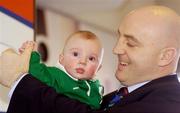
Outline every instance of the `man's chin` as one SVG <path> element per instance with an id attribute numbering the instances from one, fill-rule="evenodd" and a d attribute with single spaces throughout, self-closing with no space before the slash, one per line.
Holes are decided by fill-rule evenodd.
<path id="1" fill-rule="evenodd" d="M 117 72 L 116 71 L 115 77 L 116 75 L 116 79 L 120 81 L 120 82 L 123 81 L 122 74 L 121 74 Z"/>

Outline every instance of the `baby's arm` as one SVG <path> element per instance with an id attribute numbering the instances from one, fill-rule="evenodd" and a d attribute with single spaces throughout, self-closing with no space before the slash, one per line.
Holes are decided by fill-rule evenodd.
<path id="1" fill-rule="evenodd" d="M 25 48 L 28 48 L 29 44 L 33 44 L 34 47 L 32 53 L 30 54 L 31 56 L 30 55 L 29 68 L 28 73 L 29 73 L 34 77 L 41 81 L 41 82 L 45 83 L 50 86 L 55 88 L 56 89 L 57 84 L 54 83 L 56 83 L 55 81 L 60 77 L 58 73 L 56 73 L 56 72 L 60 72 L 58 71 L 60 70 L 54 67 L 50 67 L 45 64 L 41 62 L 41 57 L 39 53 L 37 51 L 37 44 L 35 42 L 31 41 L 26 41 L 28 42 L 23 43 L 21 47 L 20 49 L 19 47 L 19 52 L 22 54 L 25 50 Z M 53 75 L 52 73 L 53 72 Z M 55 71 L 55 73 L 54 72 Z"/>
<path id="2" fill-rule="evenodd" d="M 23 43 L 21 47 L 20 49 L 19 47 L 19 52 L 22 53 L 25 51 L 25 48 L 28 48 L 29 44 L 33 44 L 34 48 L 32 49 L 34 50 L 31 54 L 29 65 L 29 69 L 28 72 L 34 77 L 44 83 L 48 85 L 49 86 L 54 87 L 52 88 L 57 89 L 55 90 L 59 92 L 62 90 L 58 88 L 62 87 L 59 85 L 61 84 L 56 81 L 59 81 L 61 76 L 60 76 L 62 72 L 61 70 L 55 67 L 50 67 L 41 62 L 41 58 L 40 54 L 36 51 L 37 45 L 35 42 L 31 41 L 26 41 L 28 42 Z"/>
<path id="3" fill-rule="evenodd" d="M 43 82 L 44 82 L 44 80 L 45 76 L 46 78 L 45 73 L 47 74 L 47 71 L 46 71 L 48 67 L 44 64 L 42 63 L 41 62 L 40 54 L 37 52 L 37 44 L 33 41 L 26 41 L 26 43 L 25 41 L 19 49 L 19 53 L 22 54 L 24 54 L 24 51 L 29 48 L 32 47 L 33 47 L 33 50 L 30 55 L 29 67 L 28 71 L 30 74 Z"/>

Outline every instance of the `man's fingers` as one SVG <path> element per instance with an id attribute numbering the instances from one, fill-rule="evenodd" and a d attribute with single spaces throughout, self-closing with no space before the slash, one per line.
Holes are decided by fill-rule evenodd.
<path id="1" fill-rule="evenodd" d="M 38 51 L 38 45 L 35 41 L 34 43 L 34 46 L 33 51 Z"/>
<path id="2" fill-rule="evenodd" d="M 22 53 L 24 52 L 24 48 L 20 48 L 18 49 L 19 53 L 23 54 Z"/>
<path id="3" fill-rule="evenodd" d="M 22 56 L 24 56 L 31 55 L 31 51 L 32 52 L 34 47 L 34 43 L 32 41 L 28 41 L 30 42 L 27 42 L 25 48 L 24 49 L 24 53 L 23 51 Z"/>

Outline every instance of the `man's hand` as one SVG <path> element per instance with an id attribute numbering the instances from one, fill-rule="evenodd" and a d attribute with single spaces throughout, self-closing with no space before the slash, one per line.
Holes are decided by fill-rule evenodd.
<path id="1" fill-rule="evenodd" d="M 12 84 L 21 76 L 25 73 L 27 73 L 29 68 L 29 62 L 32 50 L 33 50 L 33 43 L 28 43 L 23 53 L 19 54 L 18 54 L 12 49 L 8 49 L 3 52 L 2 53 L 0 56 L 0 84 L 1 84 L 7 87 L 11 87 Z"/>
<path id="2" fill-rule="evenodd" d="M 38 47 L 36 42 L 32 41 L 27 41 L 23 43 L 19 49 L 18 49 L 20 53 L 23 53 L 25 50 L 26 46 L 27 46 L 31 43 L 33 43 L 34 44 L 33 49 L 33 51 L 38 51 Z"/>

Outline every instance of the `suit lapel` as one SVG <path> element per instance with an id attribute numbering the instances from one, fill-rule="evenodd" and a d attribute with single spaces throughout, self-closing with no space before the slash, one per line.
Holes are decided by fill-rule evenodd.
<path id="1" fill-rule="evenodd" d="M 155 89 L 159 88 L 163 89 L 161 88 L 167 87 L 172 84 L 174 85 L 175 84 L 179 85 L 179 81 L 178 80 L 177 75 L 167 75 L 169 76 L 162 77 L 155 80 L 153 80 L 150 82 L 142 86 L 130 93 L 126 96 L 123 98 L 122 98 L 121 102 L 120 102 L 114 106 L 122 106 L 124 105 L 133 103 L 139 101 L 153 92 Z"/>

